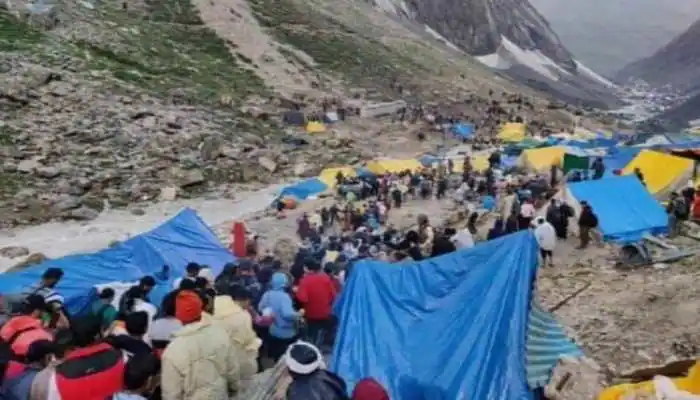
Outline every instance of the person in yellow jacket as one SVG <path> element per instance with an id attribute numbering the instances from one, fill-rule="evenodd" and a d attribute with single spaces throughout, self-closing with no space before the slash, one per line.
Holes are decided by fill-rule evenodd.
<path id="1" fill-rule="evenodd" d="M 241 381 L 240 385 L 244 390 L 249 384 L 251 379 L 258 369 L 257 357 L 262 341 L 258 338 L 253 328 L 252 316 L 248 310 L 251 300 L 251 292 L 241 285 L 233 285 L 227 294 L 219 295 L 214 298 L 214 313 L 213 317 L 214 323 L 226 330 L 233 344 L 239 349 L 240 361 L 240 371 Z"/>

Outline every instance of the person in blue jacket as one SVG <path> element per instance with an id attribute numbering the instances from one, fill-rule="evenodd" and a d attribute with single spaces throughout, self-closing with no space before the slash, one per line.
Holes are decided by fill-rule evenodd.
<path id="1" fill-rule="evenodd" d="M 277 272 L 271 277 L 270 288 L 261 298 L 258 308 L 260 312 L 263 316 L 273 316 L 273 321 L 270 327 L 267 346 L 269 357 L 276 362 L 284 355 L 288 347 L 297 340 L 299 335 L 298 330 L 298 323 L 303 315 L 303 311 L 296 311 L 293 306 L 293 300 L 287 290 L 289 283 L 289 278 L 285 273 Z"/>

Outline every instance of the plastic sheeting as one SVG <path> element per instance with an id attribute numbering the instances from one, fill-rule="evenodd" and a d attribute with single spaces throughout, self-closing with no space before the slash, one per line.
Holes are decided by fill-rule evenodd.
<path id="1" fill-rule="evenodd" d="M 408 170 L 417 171 L 423 168 L 420 162 L 415 159 L 383 159 L 369 162 L 367 165 L 367 169 L 375 174 L 398 173 Z"/>
<path id="2" fill-rule="evenodd" d="M 525 139 L 526 135 L 526 125 L 522 123 L 506 123 L 501 129 L 498 134 L 498 138 L 505 142 L 519 142 Z"/>
<path id="3" fill-rule="evenodd" d="M 693 160 L 664 153 L 648 150 L 642 150 L 624 169 L 622 174 L 630 174 L 634 173 L 635 168 L 640 168 L 645 180 L 647 188 L 651 193 L 658 197 L 666 197 L 673 191 L 684 186 L 692 176 L 694 164 Z"/>
<path id="4" fill-rule="evenodd" d="M 528 384 L 531 389 L 543 388 L 550 382 L 552 371 L 562 357 L 578 357 L 583 355 L 582 350 L 565 334 L 564 330 L 551 313 L 547 312 L 539 305 L 535 296 L 533 296 L 529 317 L 527 343 L 526 347 L 527 375 Z"/>
<path id="5" fill-rule="evenodd" d="M 151 294 L 152 302 L 159 305 L 164 295 L 171 290 L 174 280 L 185 275 L 184 269 L 187 263 L 194 262 L 210 266 L 215 275 L 219 274 L 225 264 L 235 260 L 232 254 L 221 246 L 216 236 L 199 217 L 194 210 L 184 209 L 173 218 L 149 232 L 136 236 L 115 246 L 93 254 L 74 255 L 47 261 L 23 270 L 0 275 L 0 293 L 7 294 L 19 293 L 28 286 L 38 282 L 45 269 L 53 267 L 64 270 L 64 276 L 56 290 L 65 297 L 67 309 L 72 313 L 79 313 L 87 307 L 92 297 L 93 287 L 112 281 L 135 281 L 146 275 L 151 275 L 157 277 L 157 285 Z M 164 265 L 170 266 L 170 273 L 166 280 L 160 273 Z"/>
<path id="6" fill-rule="evenodd" d="M 531 232 L 523 231 L 464 250 L 423 261 L 398 265 L 375 261 L 362 261 L 357 264 L 336 306 L 340 323 L 331 368 L 346 380 L 350 391 L 361 378 L 373 376 L 387 388 L 393 400 L 433 399 L 437 400 L 472 399 L 527 400 L 532 398 L 526 382 L 525 345 L 531 290 L 538 260 L 536 242 Z"/>
<path id="7" fill-rule="evenodd" d="M 607 155 L 603 156 L 603 162 L 606 169 L 605 176 L 614 176 L 614 171 L 618 170 L 622 171 L 639 153 L 640 149 L 632 147 L 620 147 L 611 149 L 610 150 Z"/>
<path id="8" fill-rule="evenodd" d="M 475 132 L 473 124 L 457 123 L 452 129 L 452 133 L 457 137 L 461 139 L 467 139 L 473 137 Z"/>
<path id="9" fill-rule="evenodd" d="M 349 166 L 342 167 L 328 168 L 321 171 L 319 175 L 318 179 L 323 183 L 329 188 L 333 189 L 337 186 L 337 182 L 336 177 L 339 172 L 343 174 L 344 177 L 353 177 L 357 176 L 357 172 L 354 168 Z"/>
<path id="10" fill-rule="evenodd" d="M 293 197 L 301 201 L 328 190 L 328 186 L 318 178 L 310 178 L 286 187 L 281 191 L 280 196 L 281 198 L 288 197 Z"/>
<path id="11" fill-rule="evenodd" d="M 537 171 L 541 171 L 546 170 L 554 164 L 561 165 L 563 157 L 567 150 L 567 148 L 562 146 L 555 146 L 551 147 L 547 147 L 534 149 L 527 149 L 522 152 L 519 162 L 520 166 Z"/>
<path id="12" fill-rule="evenodd" d="M 323 133 L 326 131 L 326 127 L 323 123 L 315 121 L 311 121 L 307 123 L 306 128 L 305 128 L 307 133 L 313 134 L 318 133 Z"/>
<path id="13" fill-rule="evenodd" d="M 605 239 L 620 242 L 631 242 L 638 241 L 645 233 L 658 234 L 666 232 L 668 228 L 668 217 L 664 209 L 656 200 L 643 186 L 635 176 L 619 176 L 570 184 L 568 188 L 572 197 L 578 201 L 587 201 L 598 216 L 601 231 Z"/>

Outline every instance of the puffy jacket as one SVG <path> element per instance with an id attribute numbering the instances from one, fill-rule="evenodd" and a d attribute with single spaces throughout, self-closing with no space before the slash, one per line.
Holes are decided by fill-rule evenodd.
<path id="1" fill-rule="evenodd" d="M 214 322 L 221 327 L 226 330 L 230 340 L 240 349 L 240 373 L 243 389 L 248 386 L 249 381 L 257 371 L 258 366 L 257 361 L 258 352 L 262 342 L 257 336 L 253 328 L 253 322 L 250 313 L 239 305 L 229 296 L 216 296 L 214 300 Z"/>
<path id="2" fill-rule="evenodd" d="M 26 315 L 22 315 L 11 318 L 0 330 L 0 337 L 3 341 L 7 342 L 11 341 L 11 349 L 15 355 L 22 356 L 26 355 L 30 345 L 36 341 L 41 340 L 53 341 L 53 336 L 47 331 L 43 327 L 40 320 L 31 316 Z"/>
<path id="3" fill-rule="evenodd" d="M 294 310 L 292 298 L 286 291 L 289 281 L 288 277 L 283 273 L 278 272 L 273 275 L 270 283 L 271 289 L 264 294 L 258 306 L 259 310 L 263 315 L 269 315 L 269 311 L 275 317 L 269 331 L 270 335 L 276 338 L 291 339 L 297 335 L 297 321 L 299 317 L 299 313 Z"/>
<path id="4" fill-rule="evenodd" d="M 239 390 L 240 371 L 238 350 L 236 346 L 232 346 L 227 332 L 219 326 L 213 323 L 212 319 L 205 314 L 199 322 L 186 325 L 181 329 L 174 333 L 174 337 L 162 355 L 162 372 L 161 385 L 163 398 L 167 400 L 201 400 L 228 399 Z"/>
<path id="5" fill-rule="evenodd" d="M 318 370 L 308 375 L 296 376 L 287 389 L 286 396 L 287 400 L 348 400 L 349 398 L 346 393 L 346 386 L 344 381 L 332 372 L 324 370 Z"/>
<path id="6" fill-rule="evenodd" d="M 305 317 L 309 320 L 323 320 L 327 319 L 331 316 L 332 306 L 337 294 L 335 285 L 329 275 L 321 272 L 311 273 L 305 275 L 300 281 L 296 293 L 297 300 L 302 304 L 306 312 Z"/>

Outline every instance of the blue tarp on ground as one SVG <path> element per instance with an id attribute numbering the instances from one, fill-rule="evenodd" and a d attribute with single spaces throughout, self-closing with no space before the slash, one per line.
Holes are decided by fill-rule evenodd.
<path id="1" fill-rule="evenodd" d="M 438 400 L 471 399 L 527 400 L 533 398 L 527 386 L 525 362 L 525 343 L 532 284 L 537 266 L 537 246 L 532 233 L 525 231 L 477 245 L 470 249 L 419 262 L 398 266 L 376 261 L 364 261 L 357 264 L 336 306 L 340 322 L 331 368 L 346 380 L 350 391 L 361 378 L 374 377 L 389 390 L 391 398 L 397 400 Z"/>
<path id="2" fill-rule="evenodd" d="M 115 246 L 96 253 L 69 256 L 44 262 L 21 271 L 7 273 L 0 275 L 0 293 L 7 294 L 19 293 L 26 287 L 39 281 L 40 277 L 47 268 L 54 267 L 63 269 L 64 275 L 56 290 L 64 296 L 69 313 L 81 313 L 92 298 L 94 285 L 117 281 L 135 281 L 146 275 L 153 275 L 159 273 L 165 264 L 171 267 L 168 280 L 159 280 L 151 295 L 151 299 L 154 304 L 159 305 L 164 295 L 172 289 L 173 281 L 185 274 L 184 268 L 188 262 L 195 262 L 210 266 L 216 276 L 220 273 L 226 263 L 233 262 L 234 258 L 230 252 L 221 246 L 215 235 L 192 209 L 185 209 L 173 218 L 151 231 L 134 237 Z"/>
<path id="3" fill-rule="evenodd" d="M 624 243 L 638 241 L 647 233 L 656 235 L 667 232 L 668 226 L 668 217 L 664 209 L 633 174 L 628 176 L 611 177 L 598 180 L 580 182 L 569 185 L 570 194 L 578 201 L 587 201 L 598 216 L 600 229 L 605 239 Z"/>
<path id="4" fill-rule="evenodd" d="M 457 138 L 462 139 L 467 139 L 473 137 L 475 132 L 473 124 L 459 123 L 452 127 L 452 132 Z"/>
<path id="5" fill-rule="evenodd" d="M 317 178 L 310 178 L 286 187 L 280 192 L 280 197 L 294 197 L 299 200 L 305 200 L 310 197 L 326 191 L 329 187 L 327 185 Z"/>

